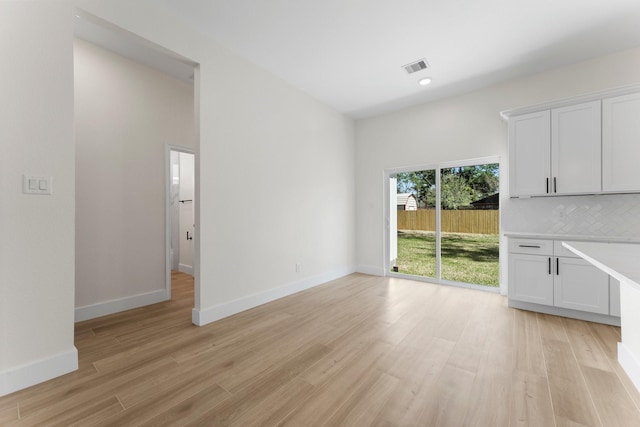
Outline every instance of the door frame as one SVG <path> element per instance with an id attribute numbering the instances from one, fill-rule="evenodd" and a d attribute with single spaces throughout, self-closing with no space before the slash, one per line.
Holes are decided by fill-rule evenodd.
<path id="1" fill-rule="evenodd" d="M 199 200 L 200 172 L 199 154 L 201 139 L 201 122 L 200 118 L 201 112 L 201 70 L 199 61 L 193 59 L 188 55 L 184 55 L 163 44 L 159 41 L 147 39 L 129 29 L 112 22 L 100 14 L 96 14 L 74 6 L 73 14 L 88 20 L 107 31 L 115 34 L 127 44 L 137 43 L 189 65 L 193 68 L 193 105 L 194 145 L 192 149 L 171 145 L 165 145 L 165 187 L 167 187 L 169 180 L 169 153 L 171 149 L 184 150 L 195 155 L 194 175 L 195 183 L 194 200 Z M 194 204 L 195 229 L 194 234 L 194 304 L 192 312 L 192 322 L 197 325 L 197 312 L 200 308 L 200 235 L 199 231 L 200 225 L 200 218 L 199 205 Z M 169 189 L 165 188 L 165 299 L 171 299 L 170 250 L 170 246 L 166 247 L 167 243 L 168 201 L 166 199 Z"/>
<path id="2" fill-rule="evenodd" d="M 500 168 L 500 181 L 499 188 L 502 189 L 503 175 L 503 165 L 499 156 L 489 156 L 487 157 L 445 162 L 383 169 L 383 192 L 385 199 L 383 205 L 384 209 L 383 234 L 384 257 L 383 262 L 384 276 L 395 277 L 455 286 L 505 294 L 505 282 L 502 278 L 503 253 L 502 249 L 503 245 L 502 238 L 499 238 L 500 251 L 499 262 L 499 286 L 495 288 L 481 285 L 463 283 L 434 278 L 396 273 L 391 271 L 390 259 L 391 251 L 390 245 L 392 240 L 390 236 L 391 226 L 391 218 L 390 207 L 392 202 L 391 197 L 390 179 L 399 173 L 426 170 L 436 170 L 436 256 L 439 261 L 441 257 L 440 227 L 441 206 L 440 197 L 440 173 L 441 169 L 494 163 L 498 163 Z M 436 264 L 436 275 L 440 277 L 440 262 Z M 499 229 L 499 236 L 502 236 L 502 223 L 500 220 Z"/>
<path id="3" fill-rule="evenodd" d="M 172 219 L 170 199 L 171 197 L 172 172 L 171 167 L 171 153 L 172 151 L 194 155 L 194 186 L 197 186 L 197 180 L 195 176 L 196 154 L 194 149 L 170 144 L 166 144 L 165 149 L 165 287 L 167 299 L 171 299 L 171 266 L 172 262 L 171 255 L 171 247 Z M 194 242 L 193 268 L 194 278 L 195 280 L 196 265 L 199 261 L 199 254 L 196 254 L 196 246 Z M 195 216 L 196 206 L 196 197 L 197 193 L 194 187 L 194 197 L 193 201 L 194 207 L 194 224 L 196 220 Z M 194 233 L 195 240 L 197 233 Z"/>

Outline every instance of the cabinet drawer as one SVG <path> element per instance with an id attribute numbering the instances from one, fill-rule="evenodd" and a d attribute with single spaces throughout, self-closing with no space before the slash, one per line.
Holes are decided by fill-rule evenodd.
<path id="1" fill-rule="evenodd" d="M 553 255 L 553 240 L 511 238 L 509 240 L 509 252 L 512 253 L 530 254 L 539 255 Z"/>
<path id="2" fill-rule="evenodd" d="M 556 256 L 574 258 L 580 258 L 579 256 L 563 246 L 562 243 L 564 242 L 561 240 L 555 240 L 554 243 L 554 255 Z M 570 243 L 572 242 L 567 242 Z"/>

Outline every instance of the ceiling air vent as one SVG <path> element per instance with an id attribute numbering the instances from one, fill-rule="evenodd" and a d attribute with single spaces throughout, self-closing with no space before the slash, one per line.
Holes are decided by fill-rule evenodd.
<path id="1" fill-rule="evenodd" d="M 424 58 L 419 60 L 403 66 L 404 70 L 409 74 L 410 74 L 429 68 L 429 66 L 425 59 Z"/>

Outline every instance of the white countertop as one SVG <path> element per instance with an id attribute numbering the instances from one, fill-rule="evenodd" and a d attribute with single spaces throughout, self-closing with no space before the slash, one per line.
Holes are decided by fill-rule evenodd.
<path id="1" fill-rule="evenodd" d="M 583 235 L 557 234 L 536 233 L 518 232 L 504 232 L 505 237 L 522 238 L 549 239 L 552 240 L 575 241 L 601 242 L 608 243 L 613 242 L 620 243 L 640 243 L 640 238 L 636 237 L 621 236 Z"/>
<path id="2" fill-rule="evenodd" d="M 640 245 L 624 243 L 580 242 L 571 242 L 563 242 L 562 245 L 573 252 L 608 274 L 621 281 L 629 284 L 640 291 Z"/>

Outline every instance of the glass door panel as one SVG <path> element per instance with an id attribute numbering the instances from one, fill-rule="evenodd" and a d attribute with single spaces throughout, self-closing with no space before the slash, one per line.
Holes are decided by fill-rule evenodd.
<path id="1" fill-rule="evenodd" d="M 395 185 L 396 192 L 395 196 L 397 249 L 395 264 L 392 264 L 392 270 L 404 274 L 438 278 L 438 269 L 436 243 L 436 232 L 437 228 L 436 213 L 436 181 L 437 173 L 435 169 L 400 173 L 393 177 L 391 182 Z M 391 210 L 395 206 L 390 206 Z"/>
<path id="2" fill-rule="evenodd" d="M 441 235 L 441 280 L 499 287 L 499 164 L 484 164 L 480 165 L 445 168 L 440 170 Z"/>

